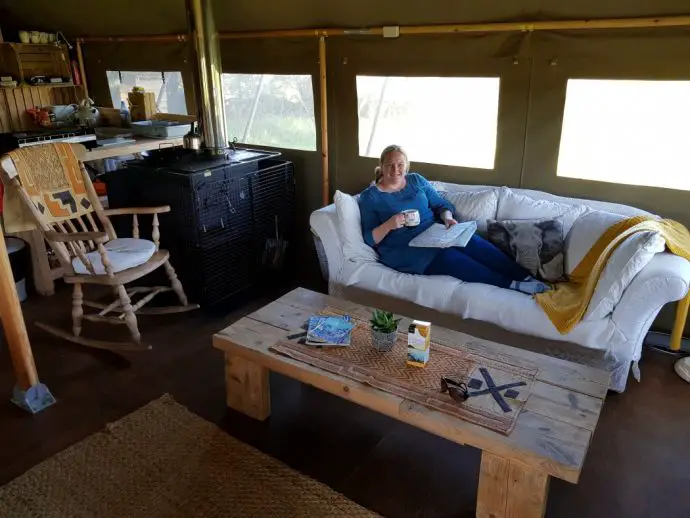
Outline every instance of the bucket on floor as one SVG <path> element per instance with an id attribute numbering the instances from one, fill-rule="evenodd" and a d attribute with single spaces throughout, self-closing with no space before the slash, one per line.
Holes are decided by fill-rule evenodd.
<path id="1" fill-rule="evenodd" d="M 6 237 L 5 240 L 7 251 L 19 300 L 22 302 L 27 299 L 26 278 L 30 263 L 30 259 L 29 248 L 26 242 L 20 238 L 12 237 Z"/>

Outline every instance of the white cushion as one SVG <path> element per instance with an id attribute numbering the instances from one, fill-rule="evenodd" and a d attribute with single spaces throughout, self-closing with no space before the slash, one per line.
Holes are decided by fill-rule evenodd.
<path id="1" fill-rule="evenodd" d="M 480 234 L 486 234 L 488 219 L 495 219 L 498 208 L 498 193 L 496 188 L 482 191 L 457 191 L 453 192 L 441 191 L 442 196 L 453 204 L 455 208 L 455 218 L 460 222 L 473 221 L 477 221 L 477 229 Z"/>
<path id="2" fill-rule="evenodd" d="M 551 219 L 562 216 L 564 236 L 567 236 L 574 222 L 582 215 L 590 210 L 586 205 L 571 205 L 545 200 L 537 200 L 521 194 L 517 194 L 507 187 L 503 187 L 500 191 L 496 220 L 523 219 Z"/>
<path id="3" fill-rule="evenodd" d="M 104 244 L 107 254 L 109 260 L 115 273 L 144 264 L 152 257 L 156 250 L 155 244 L 149 240 L 130 238 L 119 238 L 110 241 Z M 105 275 L 106 273 L 101 257 L 97 250 L 86 254 L 86 256 L 91 263 L 97 275 Z M 72 260 L 72 266 L 77 274 L 88 275 L 92 275 L 80 259 L 77 257 Z"/>
<path id="4" fill-rule="evenodd" d="M 606 230 L 619 221 L 625 219 L 625 216 L 605 211 L 597 210 L 584 215 L 575 222 L 567 239 L 566 246 L 566 273 L 570 274 L 581 261 L 597 240 Z"/>
<path id="5" fill-rule="evenodd" d="M 652 216 L 653 214 L 638 208 L 626 205 L 589 199 L 583 199 L 560 196 L 542 191 L 519 188 L 509 188 L 513 193 L 526 196 L 534 200 L 544 200 L 558 203 L 569 206 L 584 205 L 591 210 L 601 210 L 623 215 L 628 216 L 645 215 Z M 496 186 L 476 184 L 462 184 L 440 181 L 431 181 L 430 183 L 440 192 L 475 191 L 482 191 L 496 188 Z"/>
<path id="6" fill-rule="evenodd" d="M 452 298 L 455 288 L 464 282 L 449 276 L 433 276 L 419 275 L 399 272 L 381 263 L 373 264 L 369 263 L 356 265 L 352 264 L 344 269 L 344 277 L 347 285 L 363 288 L 386 295 L 402 298 L 423 306 L 449 312 L 452 308 Z"/>
<path id="7" fill-rule="evenodd" d="M 356 198 L 350 195 L 337 190 L 334 196 L 334 202 L 336 209 L 340 236 L 342 240 L 343 252 L 345 259 L 355 262 L 378 262 L 378 256 L 375 250 L 365 243 L 362 235 L 360 209 Z"/>
<path id="8" fill-rule="evenodd" d="M 655 254 L 665 251 L 665 241 L 661 235 L 655 232 L 643 232 L 624 241 L 614 252 L 609 259 L 603 271 L 584 317 L 586 321 L 604 318 L 612 312 L 620 300 L 625 290 L 636 276 L 651 260 Z"/>
<path id="9" fill-rule="evenodd" d="M 620 340 L 622 334 L 616 327 L 609 324 L 610 320 L 601 320 L 581 323 L 567 335 L 561 335 L 532 297 L 517 291 L 505 289 L 482 283 L 467 283 L 448 276 L 432 276 L 401 273 L 380 264 L 351 264 L 345 269 L 343 282 L 348 286 L 407 301 L 451 315 L 455 315 L 464 319 L 471 319 L 493 323 L 511 331 L 557 340 L 573 341 L 595 349 L 606 349 L 613 340 Z"/>
<path id="10" fill-rule="evenodd" d="M 583 319 L 587 321 L 604 318 L 611 313 L 620 300 L 625 290 L 635 277 L 651 260 L 656 254 L 665 250 L 665 242 L 659 233 L 650 231 L 634 234 L 621 243 L 610 257 L 600 277 L 587 310 Z M 602 211 L 594 211 L 578 219 L 573 226 L 566 248 L 568 274 L 572 272 L 603 233 L 614 224 L 626 218 L 620 215 Z"/>

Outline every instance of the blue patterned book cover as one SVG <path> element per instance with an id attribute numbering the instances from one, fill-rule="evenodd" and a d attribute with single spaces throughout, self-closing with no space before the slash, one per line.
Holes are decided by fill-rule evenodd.
<path id="1" fill-rule="evenodd" d="M 351 332 L 354 326 L 350 321 L 350 317 L 346 315 L 342 317 L 330 316 L 313 316 L 309 318 L 306 343 L 313 345 L 319 345 L 346 346 L 350 344 Z"/>

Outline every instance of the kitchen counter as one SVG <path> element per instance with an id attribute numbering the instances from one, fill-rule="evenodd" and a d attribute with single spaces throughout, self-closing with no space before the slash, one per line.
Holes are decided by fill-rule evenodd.
<path id="1" fill-rule="evenodd" d="M 184 143 L 182 137 L 163 139 L 148 138 L 135 136 L 136 137 L 128 137 L 128 140 L 134 140 L 134 143 L 125 141 L 123 144 L 115 144 L 104 146 L 100 146 L 86 152 L 81 158 L 83 162 L 116 157 L 116 156 L 136 154 L 145 151 L 174 146 L 180 146 Z"/>

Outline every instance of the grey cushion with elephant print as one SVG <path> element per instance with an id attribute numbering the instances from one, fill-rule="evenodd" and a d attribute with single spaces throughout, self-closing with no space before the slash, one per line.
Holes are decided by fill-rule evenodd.
<path id="1" fill-rule="evenodd" d="M 564 246 L 563 221 L 559 218 L 552 219 L 522 220 L 487 220 L 487 239 L 528 270 L 534 276 L 543 280 L 553 282 L 564 279 Z"/>

